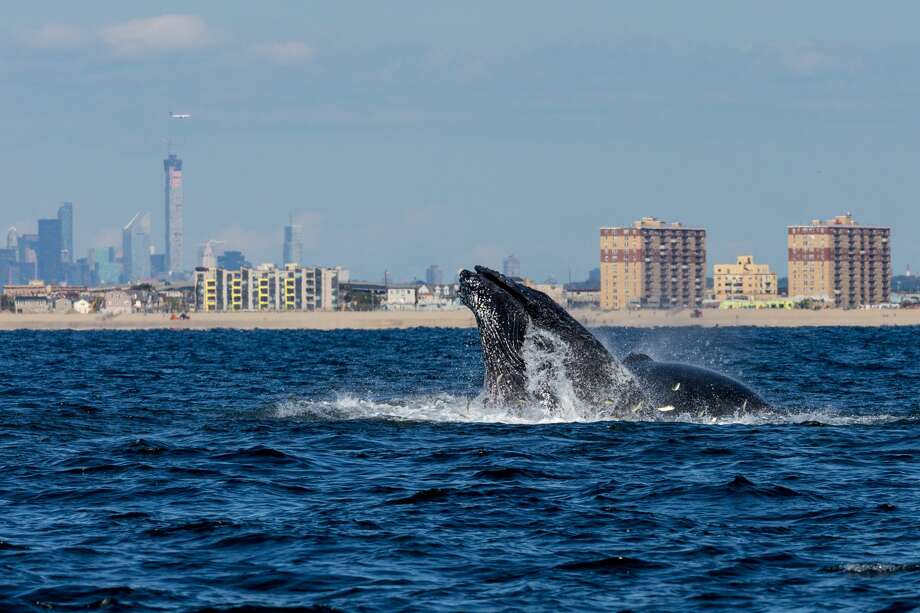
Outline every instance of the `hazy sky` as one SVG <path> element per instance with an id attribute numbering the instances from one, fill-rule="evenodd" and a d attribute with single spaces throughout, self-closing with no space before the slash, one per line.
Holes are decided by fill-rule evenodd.
<path id="1" fill-rule="evenodd" d="M 225 0 L 142 3 L 97 0 L 7 4 L 0 30 L 0 224 L 34 232 L 36 217 L 52 216 L 63 199 L 75 204 L 76 250 L 120 242 L 120 228 L 142 209 L 152 212 L 156 242 L 162 248 L 164 138 L 171 137 L 185 164 L 186 263 L 191 264 L 200 241 L 220 238 L 257 261 L 280 260 L 282 227 L 291 211 L 305 224 L 305 259 L 310 263 L 348 266 L 356 277 L 378 280 L 386 269 L 399 278 L 421 277 L 430 262 L 449 271 L 476 263 L 498 266 L 503 255 L 514 252 L 527 275 L 581 278 L 598 263 L 598 226 L 627 224 L 646 214 L 708 228 L 709 264 L 749 252 L 785 273 L 785 226 L 851 210 L 863 223 L 892 225 L 895 271 L 919 260 L 920 186 L 920 4 L 913 2 L 540 2 L 238 2 Z M 168 111 L 192 113 L 191 121 L 168 121 Z"/>

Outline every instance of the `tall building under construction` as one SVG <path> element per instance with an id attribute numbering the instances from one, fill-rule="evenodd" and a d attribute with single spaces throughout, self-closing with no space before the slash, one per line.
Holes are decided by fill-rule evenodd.
<path id="1" fill-rule="evenodd" d="M 828 302 L 839 308 L 848 308 L 889 302 L 891 283 L 890 228 L 858 225 L 850 213 L 826 221 L 813 220 L 810 225 L 789 226 L 787 236 L 789 297 L 797 299 L 814 299 Z"/>
<path id="2" fill-rule="evenodd" d="M 668 224 L 660 219 L 646 217 L 634 223 L 632 227 L 604 227 L 600 232 L 601 309 L 616 310 L 630 308 L 665 308 L 698 307 L 702 305 L 706 281 L 706 233 L 704 229 L 686 228 L 679 223 Z"/>
<path id="3" fill-rule="evenodd" d="M 183 264 L 182 260 L 184 236 L 183 227 L 183 194 L 182 161 L 176 154 L 169 154 L 164 162 L 165 182 L 165 269 L 168 274 L 183 272 Z"/>

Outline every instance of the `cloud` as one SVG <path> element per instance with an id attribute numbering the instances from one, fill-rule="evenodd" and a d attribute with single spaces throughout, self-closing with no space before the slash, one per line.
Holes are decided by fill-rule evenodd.
<path id="1" fill-rule="evenodd" d="M 857 73 L 865 68 L 863 55 L 858 49 L 841 45 L 832 45 L 811 41 L 776 43 L 764 46 L 749 47 L 742 52 L 762 68 L 801 78 L 818 78 L 836 75 Z"/>
<path id="2" fill-rule="evenodd" d="M 822 71 L 834 68 L 837 62 L 833 56 L 813 43 L 801 43 L 784 49 L 782 53 L 782 59 L 786 69 L 794 74 L 802 76 L 810 76 Z"/>
<path id="3" fill-rule="evenodd" d="M 57 49 L 79 47 L 91 41 L 91 34 L 82 28 L 73 25 L 48 23 L 23 35 L 22 40 L 27 46 L 38 49 Z"/>
<path id="4" fill-rule="evenodd" d="M 154 17 L 132 20 L 105 27 L 99 33 L 102 41 L 118 54 L 130 55 L 148 52 L 162 52 L 184 50 L 205 46 L 214 42 L 214 36 L 200 17 L 192 15 L 168 14 Z"/>
<path id="5" fill-rule="evenodd" d="M 285 41 L 262 44 L 255 47 L 256 54 L 275 63 L 286 65 L 295 65 L 307 63 L 314 57 L 314 50 L 303 42 L 299 41 Z"/>

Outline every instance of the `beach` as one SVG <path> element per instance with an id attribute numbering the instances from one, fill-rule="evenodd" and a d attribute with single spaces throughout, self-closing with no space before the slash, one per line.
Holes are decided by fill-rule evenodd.
<path id="1" fill-rule="evenodd" d="M 178 329 L 197 330 L 226 328 L 246 330 L 263 329 L 303 329 L 326 330 L 348 329 L 465 328 L 476 327 L 471 311 L 461 310 L 426 311 L 320 312 L 234 312 L 192 313 L 190 320 L 171 320 L 167 314 L 144 314 L 138 313 L 109 316 L 96 313 L 83 315 L 74 313 L 22 314 L 0 313 L 0 330 L 117 330 Z M 717 327 L 747 326 L 762 327 L 849 326 L 867 327 L 920 325 L 920 309 L 830 310 L 702 310 L 702 316 L 694 318 L 690 310 L 668 311 L 622 311 L 572 310 L 573 316 L 588 327 L 610 326 L 625 327 L 682 327 L 686 326 Z"/>

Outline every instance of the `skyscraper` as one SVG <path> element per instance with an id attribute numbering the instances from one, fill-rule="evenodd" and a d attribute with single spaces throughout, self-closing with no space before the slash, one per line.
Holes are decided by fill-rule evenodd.
<path id="1" fill-rule="evenodd" d="M 303 252 L 302 233 L 302 229 L 300 225 L 295 225 L 292 214 L 289 224 L 284 227 L 283 261 L 283 265 L 293 263 L 298 264 L 302 263 Z"/>
<path id="2" fill-rule="evenodd" d="M 503 259 L 502 266 L 502 273 L 508 277 L 520 277 L 521 271 L 519 260 L 512 254 Z"/>
<path id="3" fill-rule="evenodd" d="M 11 227 L 8 231 L 7 236 L 6 248 L 11 249 L 18 250 L 19 234 L 15 227 Z"/>
<path id="4" fill-rule="evenodd" d="M 198 266 L 205 268 L 217 268 L 217 257 L 223 254 L 223 241 L 207 240 L 199 248 L 198 255 L 199 259 Z"/>
<path id="5" fill-rule="evenodd" d="M 57 219 L 39 219 L 38 224 L 38 242 L 36 250 L 38 278 L 48 284 L 52 284 L 60 282 L 62 278 L 62 244 L 61 221 Z"/>
<path id="6" fill-rule="evenodd" d="M 63 202 L 58 210 L 57 217 L 61 225 L 61 253 L 62 261 L 67 264 L 73 263 L 74 259 L 73 228 L 73 206 L 71 202 Z"/>
<path id="7" fill-rule="evenodd" d="M 242 268 L 250 268 L 252 267 L 251 263 L 247 261 L 243 253 L 237 250 L 227 250 L 221 255 L 217 256 L 217 267 L 227 270 L 238 270 Z"/>
<path id="8" fill-rule="evenodd" d="M 426 269 L 426 283 L 429 285 L 443 285 L 443 273 L 439 265 L 433 264 Z"/>
<path id="9" fill-rule="evenodd" d="M 151 243 L 150 230 L 150 213 L 142 212 L 137 214 L 123 229 L 123 270 L 122 281 L 131 282 L 148 279 L 151 275 L 150 247 Z"/>
<path id="10" fill-rule="evenodd" d="M 7 285 L 19 284 L 19 271 L 16 250 L 7 248 L 8 249 L 0 249 L 0 283 Z"/>
<path id="11" fill-rule="evenodd" d="M 27 234 L 19 235 L 17 246 L 17 259 L 19 263 L 20 275 L 20 281 L 26 282 L 37 278 L 37 255 L 39 240 L 38 234 Z"/>
<path id="12" fill-rule="evenodd" d="M 182 256 L 183 250 L 183 217 L 182 160 L 175 154 L 170 154 L 164 162 L 165 182 L 165 241 L 166 269 L 168 274 L 182 272 L 183 268 Z"/>

